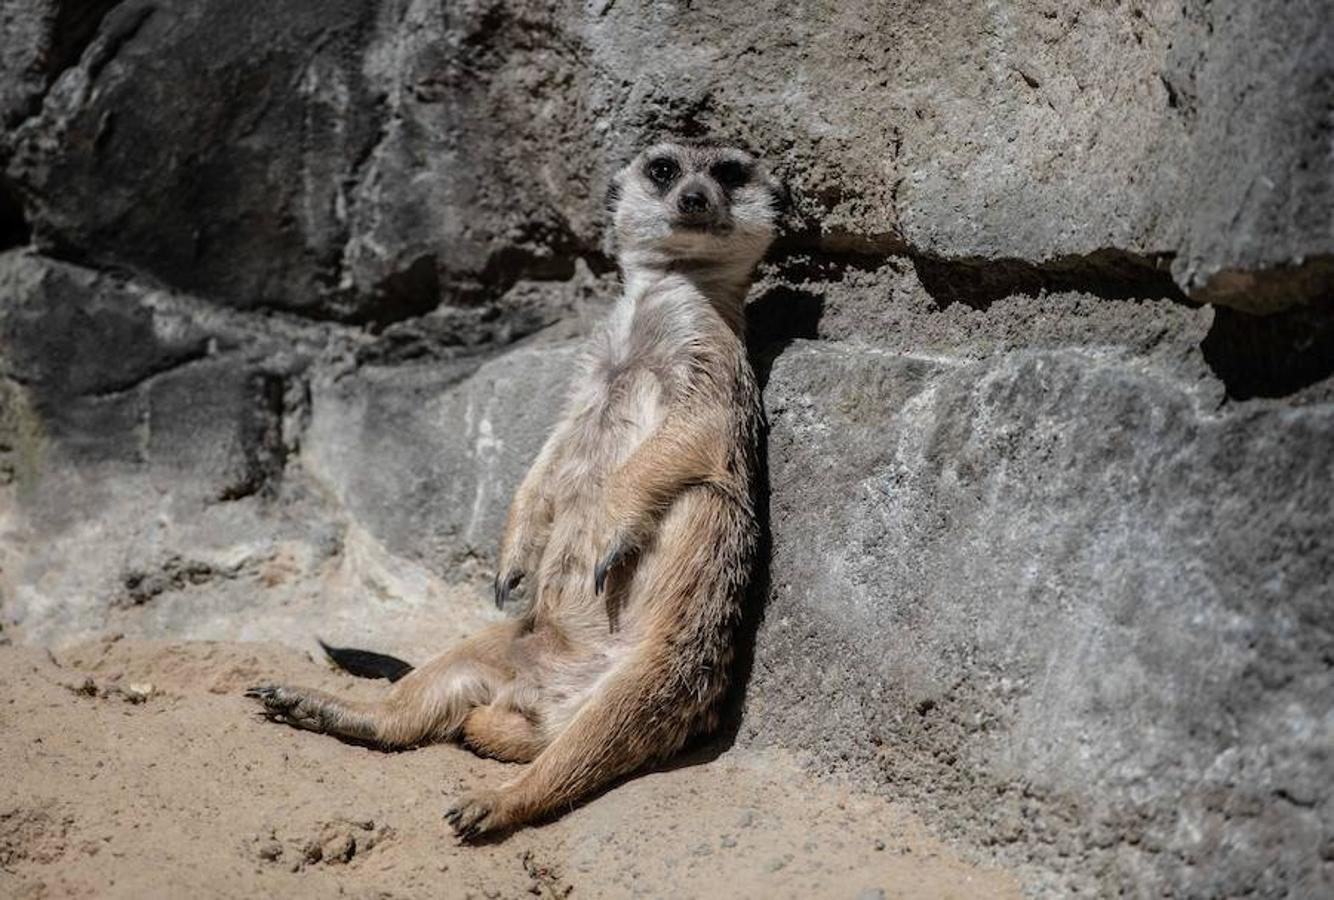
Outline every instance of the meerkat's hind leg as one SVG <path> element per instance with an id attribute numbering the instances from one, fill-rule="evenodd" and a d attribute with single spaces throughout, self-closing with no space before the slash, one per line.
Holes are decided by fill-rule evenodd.
<path id="1" fill-rule="evenodd" d="M 588 700 L 565 730 L 553 739 L 514 780 L 498 788 L 474 790 L 457 799 L 445 815 L 459 839 L 471 842 L 539 819 L 577 803 L 598 788 L 640 767 L 650 759 L 677 751 L 686 733 L 680 726 L 677 707 L 685 706 L 685 698 L 662 696 L 659 686 L 671 684 L 673 674 L 668 661 L 658 659 L 635 662 L 611 676 L 602 690 Z"/>
<path id="2" fill-rule="evenodd" d="M 465 719 L 463 727 L 463 742 L 477 754 L 506 762 L 521 763 L 530 762 L 545 748 L 546 742 L 535 724 L 521 712 L 515 709 L 492 704 L 473 708 Z"/>
<path id="3" fill-rule="evenodd" d="M 354 702 L 312 689 L 269 684 L 250 689 L 245 695 L 262 702 L 267 718 L 301 728 L 372 743 L 385 748 L 406 748 L 459 736 L 465 717 L 473 707 L 491 702 L 499 688 L 513 679 L 513 666 L 508 657 L 515 636 L 525 627 L 520 619 L 496 624 L 415 669 L 396 682 L 383 700 L 376 702 Z"/>

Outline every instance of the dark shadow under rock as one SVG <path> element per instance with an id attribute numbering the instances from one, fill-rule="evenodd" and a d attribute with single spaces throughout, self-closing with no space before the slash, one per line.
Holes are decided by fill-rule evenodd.
<path id="1" fill-rule="evenodd" d="M 16 191 L 4 179 L 0 177 L 0 250 L 27 245 L 31 236 L 31 228 L 25 217 L 22 203 Z"/>
<path id="2" fill-rule="evenodd" d="M 1038 264 L 1018 259 L 945 259 L 926 256 L 913 256 L 913 264 L 921 284 L 942 309 L 956 302 L 977 309 L 984 309 L 997 300 L 1016 294 L 1038 295 L 1043 292 L 1082 292 L 1106 299 L 1166 299 L 1186 303 L 1186 297 L 1174 281 L 1166 265 L 1167 257 L 1143 256 L 1109 248 L 1090 253 L 1057 258 Z"/>
<path id="3" fill-rule="evenodd" d="M 1334 376 L 1334 295 L 1316 303 L 1267 316 L 1252 315 L 1224 307 L 1217 307 L 1213 324 L 1201 345 L 1206 363 L 1225 386 L 1229 397 L 1236 400 L 1285 397 Z"/>
<path id="4" fill-rule="evenodd" d="M 819 335 L 819 324 L 824 311 L 824 298 L 815 292 L 777 285 L 754 299 L 746 308 L 747 337 L 759 387 L 764 390 L 774 360 L 792 341 L 800 339 L 817 339 Z"/>

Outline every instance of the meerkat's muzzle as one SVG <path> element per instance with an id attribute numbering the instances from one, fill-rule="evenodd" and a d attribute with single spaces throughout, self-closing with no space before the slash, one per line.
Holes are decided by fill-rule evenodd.
<path id="1" fill-rule="evenodd" d="M 676 190 L 672 205 L 675 211 L 672 222 L 673 227 L 693 231 L 723 232 L 730 229 L 730 223 L 726 220 L 724 200 L 706 178 L 689 178 Z"/>
<path id="2" fill-rule="evenodd" d="M 707 195 L 702 191 L 697 189 L 684 192 L 679 199 L 678 208 L 684 215 L 699 215 L 707 212 L 709 205 Z"/>

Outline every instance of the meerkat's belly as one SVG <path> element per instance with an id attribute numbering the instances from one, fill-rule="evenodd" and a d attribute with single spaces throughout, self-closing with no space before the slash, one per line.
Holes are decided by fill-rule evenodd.
<path id="1" fill-rule="evenodd" d="M 601 380 L 581 386 L 575 413 L 570 420 L 555 472 L 554 520 L 542 564 L 538 617 L 559 628 L 567 637 L 597 653 L 613 644 L 634 640 L 633 611 L 625 610 L 627 619 L 615 638 L 609 634 L 606 597 L 597 595 L 593 588 L 593 570 L 598 558 L 608 549 L 599 544 L 607 539 L 605 509 L 607 480 L 661 423 L 666 409 L 664 389 L 659 379 L 647 368 L 619 367 Z"/>

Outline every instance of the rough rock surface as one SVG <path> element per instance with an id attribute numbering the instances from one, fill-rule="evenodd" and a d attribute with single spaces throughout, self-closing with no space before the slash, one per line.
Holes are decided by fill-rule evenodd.
<path id="1" fill-rule="evenodd" d="M 1334 2 L 963 2 L 637 4 L 339 0 L 290 8 L 252 1 L 0 2 L 0 598 L 5 636 L 60 645 L 112 629 L 160 637 L 302 640 L 312 631 L 412 640 L 399 618 L 481 602 L 508 496 L 555 414 L 579 338 L 617 290 L 599 209 L 607 172 L 652 136 L 705 133 L 743 141 L 777 164 L 797 200 L 786 235 L 762 267 L 749 314 L 769 418 L 771 553 L 759 576 L 739 742 L 783 746 L 914 804 L 938 828 L 1027 864 L 1038 889 L 1315 896 L 1334 882 L 1334 244 Z"/>

